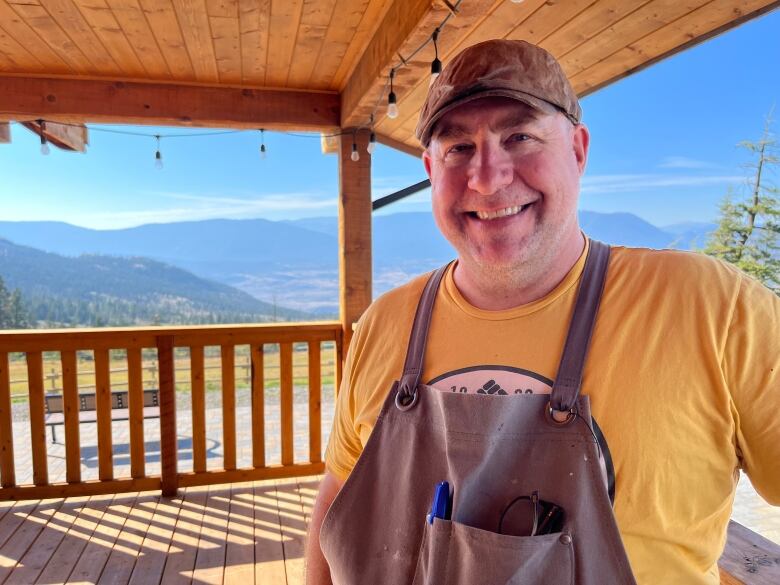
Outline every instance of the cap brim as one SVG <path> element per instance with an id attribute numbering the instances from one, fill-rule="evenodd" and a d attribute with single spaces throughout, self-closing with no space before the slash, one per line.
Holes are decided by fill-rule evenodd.
<path id="1" fill-rule="evenodd" d="M 466 103 L 487 97 L 505 97 L 514 99 L 542 112 L 551 114 L 561 111 L 554 105 L 546 101 L 529 94 L 515 90 L 505 89 L 491 89 L 467 95 L 455 100 L 439 110 L 426 124 L 418 133 L 419 138 L 422 145 L 427 148 L 431 138 L 433 128 L 440 119 L 449 112 Z"/>

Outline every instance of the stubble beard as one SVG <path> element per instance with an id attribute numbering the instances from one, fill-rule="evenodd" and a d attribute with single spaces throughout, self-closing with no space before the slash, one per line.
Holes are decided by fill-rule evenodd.
<path id="1" fill-rule="evenodd" d="M 518 291 L 531 289 L 548 277 L 550 271 L 565 245 L 565 241 L 574 223 L 576 228 L 576 215 L 562 224 L 551 226 L 544 223 L 537 225 L 524 242 L 519 244 L 519 254 L 511 256 L 506 262 L 486 262 L 470 254 L 459 251 L 459 261 L 474 278 L 473 284 L 485 293 L 498 297 L 506 297 L 511 296 Z M 467 252 L 474 249 L 472 242 L 466 242 L 462 249 Z"/>

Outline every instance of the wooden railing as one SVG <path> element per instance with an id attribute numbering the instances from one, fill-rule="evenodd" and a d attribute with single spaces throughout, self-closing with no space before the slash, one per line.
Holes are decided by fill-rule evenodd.
<path id="1" fill-rule="evenodd" d="M 333 349 L 334 385 L 337 389 L 341 374 L 342 338 L 340 322 L 165 328 L 80 329 L 48 331 L 0 332 L 0 499 L 48 498 L 161 489 L 166 496 L 175 493 L 178 487 L 319 474 L 325 469 L 321 458 L 322 432 L 320 420 L 322 344 L 326 341 Z M 51 351 L 60 362 L 64 408 L 65 482 L 49 481 L 44 398 L 44 355 L 51 361 Z M 25 355 L 32 473 L 32 484 L 17 485 L 16 466 L 15 456 L 12 411 L 10 354 Z M 111 353 L 120 349 L 126 357 L 127 388 L 129 401 L 129 477 L 115 477 L 111 411 Z M 94 389 L 96 397 L 98 479 L 82 479 L 79 410 L 80 369 L 78 355 L 87 351 L 94 363 Z M 148 474 L 144 438 L 143 397 L 143 351 L 156 350 L 160 403 L 160 474 Z M 205 348 L 219 346 L 221 363 L 222 468 L 207 469 L 206 428 L 206 383 Z M 178 471 L 175 354 L 183 349 L 189 353 L 192 424 L 192 471 Z M 248 346 L 251 366 L 250 384 L 251 404 L 249 420 L 240 420 L 242 425 L 251 425 L 252 465 L 237 466 L 235 346 Z M 266 464 L 264 345 L 278 346 L 278 377 L 280 420 L 281 463 Z M 294 372 L 293 359 L 294 343 L 307 345 L 307 369 L 309 440 L 308 459 L 297 462 L 294 456 L 293 415 Z"/>

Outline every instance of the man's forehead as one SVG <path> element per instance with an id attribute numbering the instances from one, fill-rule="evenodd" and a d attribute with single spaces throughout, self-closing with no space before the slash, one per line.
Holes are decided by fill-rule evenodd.
<path id="1" fill-rule="evenodd" d="M 432 133 L 432 139 L 451 138 L 474 133 L 478 128 L 486 125 L 492 131 L 500 131 L 527 123 L 537 121 L 549 115 L 519 101 L 509 98 L 486 98 L 465 104 L 445 114 L 436 124 Z M 475 112 L 480 114 L 475 118 Z"/>

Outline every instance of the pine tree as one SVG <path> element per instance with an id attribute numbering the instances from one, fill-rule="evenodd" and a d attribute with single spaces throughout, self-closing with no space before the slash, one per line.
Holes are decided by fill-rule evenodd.
<path id="1" fill-rule="evenodd" d="M 703 252 L 731 263 L 763 283 L 780 296 L 780 203 L 777 186 L 772 183 L 772 175 L 780 164 L 780 158 L 777 154 L 778 144 L 771 131 L 771 114 L 767 118 L 762 138 L 755 142 L 742 142 L 739 146 L 748 150 L 754 158 L 746 167 L 752 169 L 749 181 L 750 191 L 745 195 L 741 196 L 730 189 L 720 206 L 721 214 L 718 227 L 711 235 Z"/>

